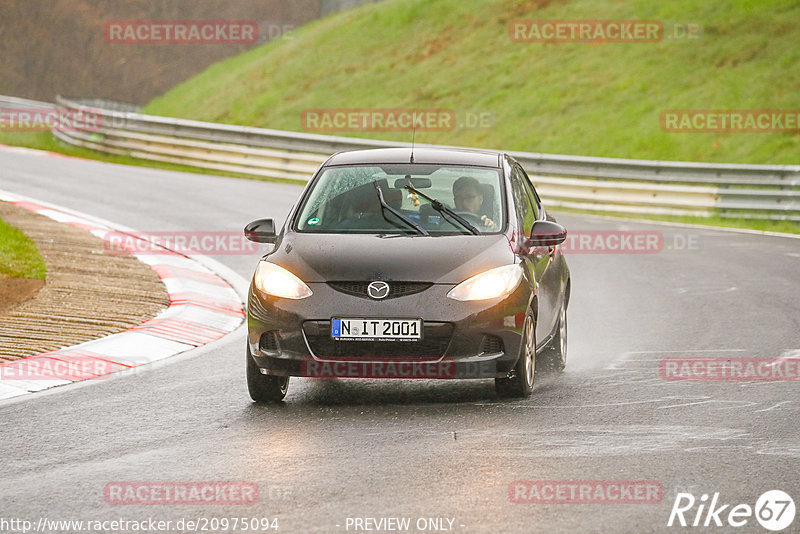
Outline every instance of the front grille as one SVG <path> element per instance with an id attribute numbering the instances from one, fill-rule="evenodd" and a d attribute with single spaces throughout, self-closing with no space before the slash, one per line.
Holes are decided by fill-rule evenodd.
<path id="1" fill-rule="evenodd" d="M 481 348 L 481 352 L 487 354 L 493 354 L 503 352 L 503 344 L 502 339 L 496 336 L 490 335 L 485 335 L 482 341 Z"/>
<path id="2" fill-rule="evenodd" d="M 438 359 L 443 356 L 451 340 L 453 329 L 452 325 L 448 323 L 423 323 L 423 338 L 418 341 L 341 341 L 331 338 L 331 321 L 308 321 L 302 326 L 310 348 L 314 356 L 321 358 L 420 358 Z"/>
<path id="3" fill-rule="evenodd" d="M 276 331 L 268 331 L 270 332 L 263 333 L 260 339 L 259 347 L 262 352 L 280 352 L 277 333 Z"/>
<path id="4" fill-rule="evenodd" d="M 416 282 L 388 281 L 389 289 L 388 295 L 383 300 L 411 295 L 422 292 L 431 287 L 434 283 L 426 282 Z M 367 299 L 371 299 L 367 292 L 367 288 L 371 281 L 343 281 L 339 282 L 328 282 L 329 286 L 338 291 L 351 295 Z"/>

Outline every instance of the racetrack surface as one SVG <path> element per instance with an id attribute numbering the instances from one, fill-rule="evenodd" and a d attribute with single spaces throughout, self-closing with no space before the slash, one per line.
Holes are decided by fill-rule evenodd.
<path id="1" fill-rule="evenodd" d="M 0 485 L 1 517 L 33 520 L 182 519 L 237 517 L 278 517 L 281 532 L 354 532 L 346 518 L 451 518 L 456 532 L 668 532 L 667 522 L 677 492 L 719 494 L 721 503 L 754 505 L 764 491 L 778 489 L 800 499 L 798 415 L 800 382 L 670 382 L 659 377 L 659 362 L 666 357 L 777 357 L 800 354 L 800 240 L 795 239 L 565 215 L 557 217 L 572 232 L 603 230 L 647 230 L 663 234 L 663 251 L 646 254 L 567 254 L 572 276 L 567 370 L 561 377 L 539 381 L 530 400 L 498 401 L 491 381 L 318 381 L 293 379 L 284 405 L 260 406 L 249 401 L 244 378 L 244 328 L 199 351 L 135 373 L 80 387 L 70 386 L 0 406 L 0 450 L 4 463 Z M 301 191 L 299 187 L 0 151 L 0 188 L 97 216 L 142 231 L 240 231 L 248 221 L 262 217 L 283 219 Z M 259 502 L 254 505 L 111 505 L 104 501 L 104 486 L 114 481 L 245 481 L 259 484 Z M 509 501 L 509 485 L 515 480 L 656 480 L 664 487 L 664 498 L 657 504 L 516 504 Z M 247 280 L 259 254 L 214 257 Z M 765 532 L 752 516 L 742 532 Z M 697 507 L 685 516 L 693 521 Z"/>

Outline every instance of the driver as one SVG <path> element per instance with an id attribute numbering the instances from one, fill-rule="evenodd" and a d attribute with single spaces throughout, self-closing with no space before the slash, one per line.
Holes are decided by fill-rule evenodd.
<path id="1" fill-rule="evenodd" d="M 346 194 L 347 200 L 343 208 L 346 213 L 338 226 L 341 229 L 366 229 L 373 228 L 384 222 L 381 213 L 381 209 L 375 189 L 371 184 L 366 184 L 352 189 Z"/>
<path id="2" fill-rule="evenodd" d="M 484 199 L 482 186 L 475 178 L 467 176 L 461 176 L 453 183 L 453 194 L 456 211 L 471 213 L 479 217 L 483 224 L 483 226 L 489 230 L 496 230 L 497 226 L 490 218 L 480 212 Z"/>

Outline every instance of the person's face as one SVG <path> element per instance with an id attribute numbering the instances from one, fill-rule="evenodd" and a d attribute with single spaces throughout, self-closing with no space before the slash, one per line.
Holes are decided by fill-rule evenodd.
<path id="1" fill-rule="evenodd" d="M 478 213 L 483 203 L 483 196 L 472 187 L 468 186 L 459 189 L 454 192 L 454 200 L 457 211 L 465 211 L 473 213 Z"/>

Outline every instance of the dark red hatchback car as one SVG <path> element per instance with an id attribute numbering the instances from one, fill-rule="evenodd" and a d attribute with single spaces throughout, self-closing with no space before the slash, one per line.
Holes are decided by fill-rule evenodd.
<path id="1" fill-rule="evenodd" d="M 498 395 L 505 397 L 530 396 L 536 369 L 561 371 L 565 364 L 570 275 L 561 247 L 567 230 L 548 215 L 525 171 L 509 154 L 459 149 L 399 148 L 345 152 L 331 156 L 312 177 L 279 233 L 270 218 L 249 223 L 244 234 L 251 240 L 276 246 L 259 261 L 250 287 L 248 307 L 247 379 L 251 397 L 257 401 L 276 401 L 285 397 L 290 376 L 393 378 L 494 378 Z"/>

